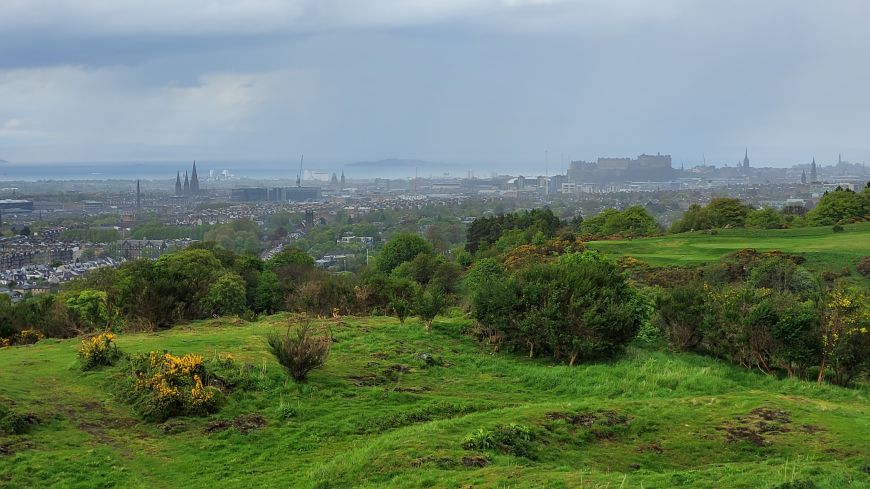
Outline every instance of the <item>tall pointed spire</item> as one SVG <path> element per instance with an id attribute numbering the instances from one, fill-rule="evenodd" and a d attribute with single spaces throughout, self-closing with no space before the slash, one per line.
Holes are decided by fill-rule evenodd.
<path id="1" fill-rule="evenodd" d="M 183 185 L 183 191 L 184 195 L 189 195 L 190 191 L 190 184 L 187 171 L 186 170 Z"/>
<path id="2" fill-rule="evenodd" d="M 137 214 L 140 212 L 141 208 L 141 197 L 140 184 L 140 180 L 137 179 L 136 186 L 136 210 Z"/>
<path id="3" fill-rule="evenodd" d="M 190 193 L 196 196 L 199 192 L 199 185 L 197 171 L 196 166 L 196 162 L 194 161 L 191 175 L 190 186 Z"/>
<path id="4" fill-rule="evenodd" d="M 180 171 L 178 171 L 175 186 L 175 195 L 181 195 L 182 191 L 182 186 L 180 176 Z"/>
<path id="5" fill-rule="evenodd" d="M 748 146 L 745 150 L 745 155 L 743 161 L 743 167 L 746 169 L 748 169 L 750 165 L 749 163 L 748 152 Z"/>
<path id="6" fill-rule="evenodd" d="M 810 167 L 810 183 L 814 183 L 818 181 L 817 174 L 817 165 L 815 161 L 815 160 L 814 156 Z"/>

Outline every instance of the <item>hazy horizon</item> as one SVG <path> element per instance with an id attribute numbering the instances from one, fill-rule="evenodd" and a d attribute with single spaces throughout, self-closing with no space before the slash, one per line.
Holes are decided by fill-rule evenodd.
<path id="1" fill-rule="evenodd" d="M 831 165 L 839 154 L 852 163 L 869 161 L 870 66 L 859 62 L 870 48 L 870 32 L 863 24 L 870 14 L 870 4 L 856 0 L 823 3 L 810 1 L 729 2 L 613 0 L 445 0 L 437 2 L 370 1 L 364 7 L 349 0 L 246 1 L 202 0 L 186 1 L 14 0 L 0 3 L 0 158 L 16 165 L 142 164 L 155 165 L 195 160 L 221 165 L 294 164 L 303 152 L 309 169 L 335 171 L 352 162 L 406 157 L 456 166 L 458 175 L 474 172 L 556 173 L 570 161 L 661 152 L 673 155 L 673 167 L 737 163 L 747 146 L 753 166 L 787 167 L 812 160 Z M 549 150 L 549 169 L 545 168 L 544 151 Z"/>

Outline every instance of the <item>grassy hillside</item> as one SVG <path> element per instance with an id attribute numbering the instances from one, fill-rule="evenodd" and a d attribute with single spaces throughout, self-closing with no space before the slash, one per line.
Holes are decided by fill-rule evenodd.
<path id="1" fill-rule="evenodd" d="M 608 254 L 629 255 L 654 265 L 688 265 L 716 261 L 723 255 L 742 248 L 753 248 L 763 251 L 779 250 L 790 253 L 799 253 L 807 258 L 806 267 L 817 270 L 839 271 L 846 266 L 853 272 L 860 257 L 870 255 L 870 221 L 845 226 L 845 232 L 835 234 L 830 227 L 820 227 L 773 230 L 731 229 L 718 230 L 718 234 L 712 235 L 705 231 L 678 234 L 632 240 L 602 241 L 588 243 L 588 247 Z"/>
<path id="2" fill-rule="evenodd" d="M 255 390 L 232 392 L 220 413 L 204 418 L 180 418 L 160 424 L 144 423 L 114 397 L 110 380 L 117 368 L 81 373 L 76 360 L 77 341 L 46 340 L 34 346 L 0 349 L 0 401 L 11 402 L 18 412 L 33 412 L 41 422 L 25 435 L 0 436 L 0 487 L 178 487 L 415 488 L 429 487 L 508 488 L 545 487 L 562 488 L 773 487 L 791 480 L 812 480 L 820 488 L 856 488 L 870 485 L 870 399 L 867 392 L 766 377 L 694 355 L 661 353 L 633 347 L 621 361 L 568 368 L 482 350 L 460 332 L 467 322 L 459 318 L 437 321 L 430 336 L 414 320 L 403 326 L 391 318 L 350 319 L 334 328 L 336 342 L 325 369 L 314 372 L 302 388 L 286 382 L 277 364 L 265 352 L 264 335 L 285 325 L 289 316 L 274 316 L 252 324 L 224 320 L 203 322 L 158 333 L 119 335 L 117 343 L 127 353 L 167 349 L 175 353 L 232 354 L 237 360 L 250 363 L 258 379 Z M 461 445 L 467 434 L 512 422 L 532 428 L 534 460 L 502 454 L 499 450 L 465 450 Z M 418 356 L 425 352 L 442 364 L 427 366 Z"/>

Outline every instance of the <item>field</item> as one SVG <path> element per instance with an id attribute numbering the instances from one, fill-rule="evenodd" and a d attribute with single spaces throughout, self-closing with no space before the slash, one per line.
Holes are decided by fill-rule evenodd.
<path id="1" fill-rule="evenodd" d="M 17 411 L 34 413 L 40 422 L 24 435 L 0 436 L 0 487 L 248 488 L 253 487 L 335 488 L 523 488 L 530 487 L 575 488 L 773 488 L 787 482 L 812 480 L 814 484 L 789 487 L 854 488 L 870 486 L 870 399 L 867 392 L 754 374 L 708 358 L 632 347 L 619 361 L 568 367 L 485 350 L 460 332 L 469 322 L 458 316 L 437 320 L 428 336 L 416 320 L 402 325 L 392 318 L 351 318 L 333 326 L 336 342 L 326 366 L 300 387 L 285 381 L 283 371 L 265 351 L 264 335 L 284 327 L 292 316 L 278 315 L 247 324 L 238 320 L 203 321 L 157 333 L 119 335 L 116 343 L 127 353 L 167 349 L 175 353 L 232 354 L 238 361 L 250 363 L 258 379 L 256 389 L 232 392 L 220 412 L 209 417 L 177 418 L 161 424 L 143 422 L 113 396 L 112 368 L 81 373 L 76 359 L 77 340 L 46 340 L 36 345 L 0 349 L 0 401 L 11 402 Z M 467 434 L 513 422 L 532 428 L 532 458 L 503 454 L 498 448 L 467 450 L 461 446 Z M 423 352 L 437 361 L 424 362 Z"/>
<path id="2" fill-rule="evenodd" d="M 844 226 L 845 232 L 835 234 L 830 227 L 818 227 L 775 230 L 723 229 L 713 236 L 706 231 L 694 232 L 631 240 L 600 241 L 588 243 L 589 247 L 607 254 L 629 255 L 655 266 L 674 265 L 689 265 L 713 262 L 725 254 L 743 248 L 753 248 L 763 251 L 779 250 L 784 252 L 801 254 L 807 259 L 806 266 L 817 271 L 840 271 L 846 266 L 855 275 L 855 267 L 859 259 L 870 254 L 870 221 Z"/>

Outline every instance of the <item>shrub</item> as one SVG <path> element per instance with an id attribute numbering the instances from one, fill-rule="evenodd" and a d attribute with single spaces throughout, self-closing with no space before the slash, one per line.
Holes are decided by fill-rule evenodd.
<path id="1" fill-rule="evenodd" d="M 33 328 L 29 328 L 21 331 L 18 335 L 16 343 L 21 344 L 34 344 L 44 339 L 45 335 L 39 331 Z"/>
<path id="2" fill-rule="evenodd" d="M 670 344 L 678 349 L 686 351 L 696 349 L 702 338 L 702 326 L 706 309 L 704 288 L 698 282 L 663 290 L 656 299 L 657 318 Z"/>
<path id="3" fill-rule="evenodd" d="M 461 444 L 464 449 L 489 450 L 497 449 L 503 453 L 526 458 L 533 460 L 537 458 L 534 449 L 533 442 L 535 437 L 532 429 L 524 425 L 512 423 L 506 425 L 499 425 L 491 430 L 480 429 L 466 436 Z"/>
<path id="4" fill-rule="evenodd" d="M 839 224 L 835 224 L 832 228 L 832 231 L 835 233 L 845 232 L 843 231 L 845 230 L 843 226 Z"/>
<path id="5" fill-rule="evenodd" d="M 865 277 L 870 277 L 870 256 L 863 256 L 859 261 L 857 265 L 857 270 L 859 274 Z"/>
<path id="6" fill-rule="evenodd" d="M 153 351 L 148 354 L 139 354 L 129 359 L 129 369 L 130 375 L 126 377 L 121 397 L 132 404 L 142 417 L 148 420 L 162 421 L 171 417 L 183 415 L 204 415 L 217 411 L 222 395 L 218 388 L 210 385 L 211 377 L 200 355 L 190 354 L 176 356 L 166 351 L 162 352 Z"/>
<path id="7" fill-rule="evenodd" d="M 82 340 L 78 354 L 81 361 L 83 370 L 89 370 L 101 366 L 108 366 L 112 365 L 121 357 L 121 353 L 114 341 L 115 335 L 111 333 L 101 333 Z"/>
<path id="8" fill-rule="evenodd" d="M 870 299 L 866 291 L 853 288 L 839 288 L 832 291 L 825 300 L 821 327 L 822 357 L 818 381 L 824 381 L 826 367 L 830 366 L 834 372 L 834 382 L 847 387 L 854 378 L 870 372 Z"/>
<path id="9" fill-rule="evenodd" d="M 571 365 L 577 360 L 586 360 L 610 357 L 618 353 L 635 338 L 648 310 L 642 298 L 613 263 L 593 252 L 563 255 L 558 262 L 531 265 L 505 280 L 491 282 L 473 297 L 473 316 L 481 324 L 496 331 L 508 347 L 527 350 L 530 356 L 548 354 Z"/>
<path id="10" fill-rule="evenodd" d="M 267 339 L 267 346 L 269 351 L 284 368 L 295 382 L 300 383 L 305 381 L 310 371 L 323 366 L 328 356 L 332 342 L 332 334 L 324 328 L 315 326 L 309 321 L 304 321 L 294 329 L 289 328 L 286 334 L 271 333 Z"/>

